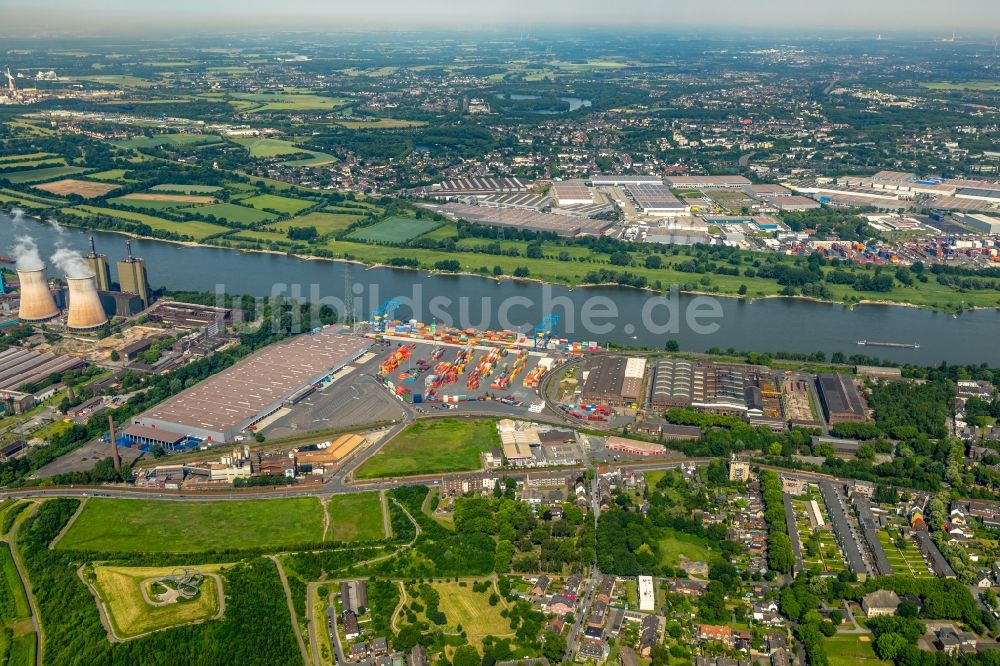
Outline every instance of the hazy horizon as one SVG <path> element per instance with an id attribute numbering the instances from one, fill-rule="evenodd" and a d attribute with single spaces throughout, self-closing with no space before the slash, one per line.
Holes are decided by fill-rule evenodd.
<path id="1" fill-rule="evenodd" d="M 28 37 L 70 31 L 76 34 L 143 31 L 156 34 L 181 30 L 201 33 L 240 30 L 302 30 L 427 29 L 580 28 L 601 26 L 642 29 L 757 30 L 800 29 L 814 33 L 843 31 L 898 34 L 920 32 L 948 34 L 955 31 L 979 35 L 1000 34 L 1000 4 L 995 0 L 952 0 L 943 11 L 941 5 L 924 0 L 850 0 L 811 6 L 804 12 L 802 0 L 770 0 L 754 3 L 743 0 L 624 0 L 615 3 L 593 0 L 551 0 L 543 3 L 513 0 L 484 7 L 472 2 L 452 0 L 375 0 L 365 3 L 313 0 L 284 0 L 276 12 L 274 2 L 258 0 L 175 0 L 168 8 L 148 0 L 104 0 L 99 8 L 81 6 L 80 0 L 13 0 L 0 9 L 0 32 Z"/>

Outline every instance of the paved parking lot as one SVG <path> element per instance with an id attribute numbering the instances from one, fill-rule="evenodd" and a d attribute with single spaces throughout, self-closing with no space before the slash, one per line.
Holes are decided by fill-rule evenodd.
<path id="1" fill-rule="evenodd" d="M 356 370 L 322 391 L 317 391 L 293 407 L 290 413 L 279 419 L 263 430 L 263 434 L 270 439 L 293 436 L 306 432 L 339 428 L 361 427 L 375 422 L 400 420 L 404 415 L 403 409 L 398 400 L 392 396 L 370 376 Z"/>

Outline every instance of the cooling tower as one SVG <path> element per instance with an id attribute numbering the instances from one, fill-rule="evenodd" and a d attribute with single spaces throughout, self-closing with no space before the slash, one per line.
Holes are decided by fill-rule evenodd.
<path id="1" fill-rule="evenodd" d="M 59 311 L 48 285 L 44 267 L 33 270 L 18 270 L 21 291 L 18 318 L 24 321 L 34 322 L 47 320 L 58 316 Z"/>
<path id="2" fill-rule="evenodd" d="M 100 301 L 95 275 L 75 278 L 67 277 L 69 297 L 67 320 L 66 324 L 68 328 L 78 330 L 88 330 L 103 326 L 108 320 L 107 316 Z"/>

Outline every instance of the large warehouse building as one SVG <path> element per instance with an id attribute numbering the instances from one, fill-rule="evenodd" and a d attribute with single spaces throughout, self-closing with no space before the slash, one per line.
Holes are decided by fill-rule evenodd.
<path id="1" fill-rule="evenodd" d="M 641 399 L 645 368 L 645 360 L 640 358 L 628 358 L 621 356 L 603 356 L 590 367 L 581 395 L 583 402 L 621 406 L 637 402 Z"/>
<path id="2" fill-rule="evenodd" d="M 827 420 L 831 425 L 842 422 L 866 422 L 866 413 L 863 401 L 851 379 L 835 372 L 817 375 L 817 382 L 823 409 Z"/>
<path id="3" fill-rule="evenodd" d="M 304 390 L 340 370 L 364 354 L 371 346 L 370 340 L 348 334 L 340 329 L 293 337 L 288 341 L 267 347 L 236 364 L 171 398 L 136 418 L 136 424 L 206 441 L 230 443 L 245 430 L 264 419 L 298 396 L 304 395 Z"/>
<path id="4" fill-rule="evenodd" d="M 744 188 L 752 185 L 751 181 L 743 176 L 735 175 L 728 175 L 718 176 L 705 175 L 701 176 L 673 176 L 664 180 L 670 187 L 677 188 L 709 189 L 718 188 Z"/>
<path id="5" fill-rule="evenodd" d="M 690 207 L 681 201 L 671 192 L 670 188 L 662 183 L 653 184 L 630 184 L 625 188 L 629 195 L 635 202 L 637 209 L 644 214 L 659 216 L 684 215 L 690 213 Z"/>

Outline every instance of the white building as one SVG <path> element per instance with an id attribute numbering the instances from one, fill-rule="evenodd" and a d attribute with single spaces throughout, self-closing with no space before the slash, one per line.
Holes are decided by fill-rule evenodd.
<path id="1" fill-rule="evenodd" d="M 638 582 L 639 604 L 639 610 L 645 612 L 653 612 L 655 609 L 655 593 L 653 579 L 651 576 L 638 576 Z"/>

